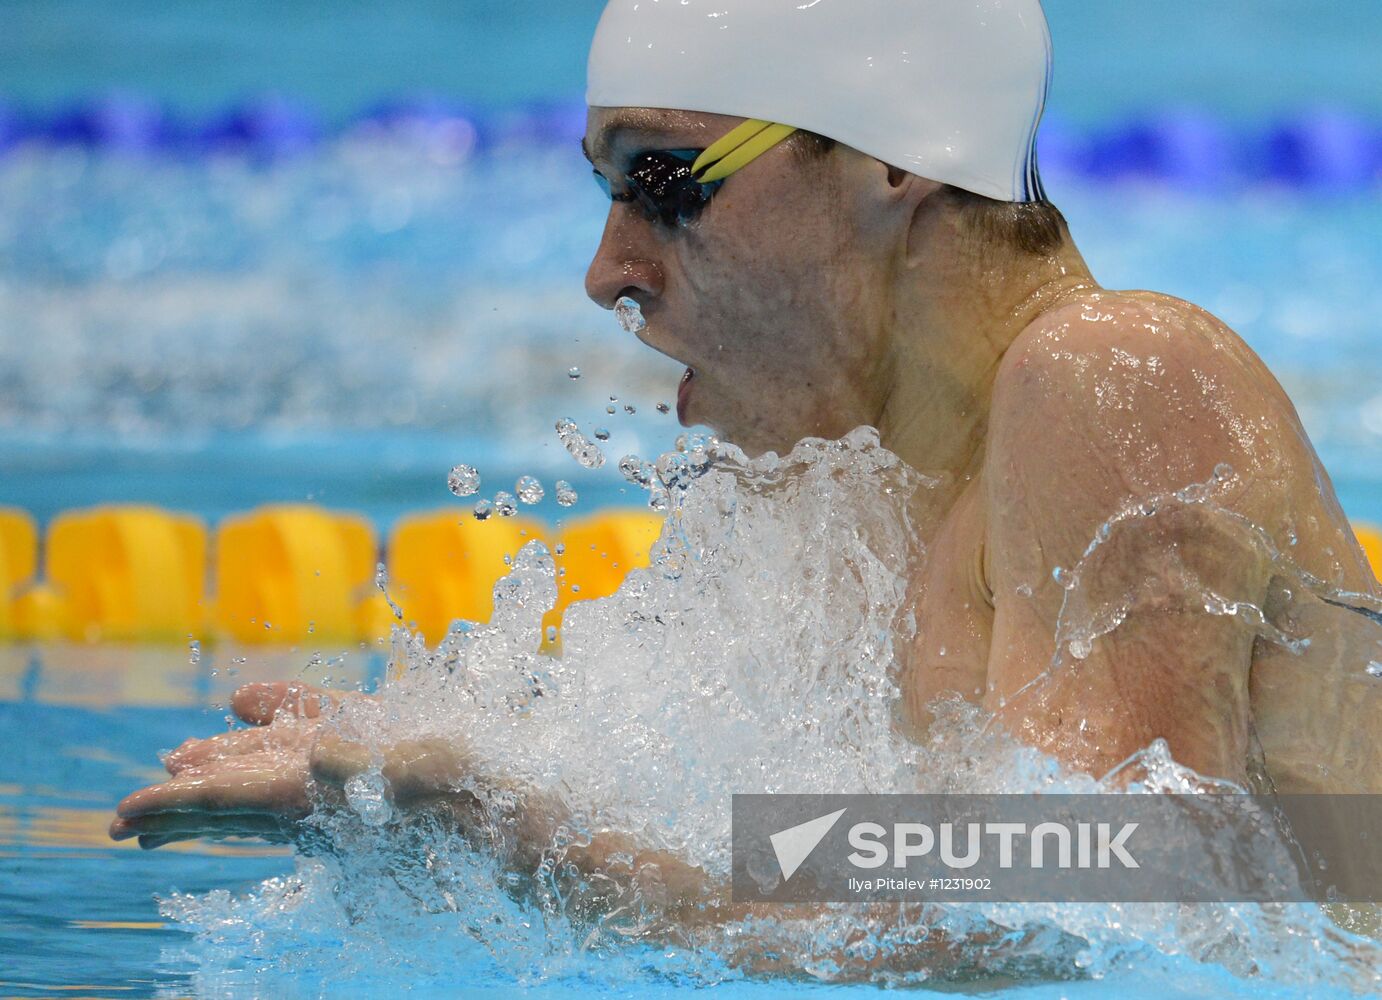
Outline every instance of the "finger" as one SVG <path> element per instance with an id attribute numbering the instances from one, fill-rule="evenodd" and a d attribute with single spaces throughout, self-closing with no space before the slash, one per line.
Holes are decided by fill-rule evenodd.
<path id="1" fill-rule="evenodd" d="M 256 725 L 269 725 L 278 713 L 310 718 L 320 716 L 323 703 L 330 705 L 338 704 L 339 696 L 327 689 L 301 683 L 302 682 L 259 682 L 243 685 L 234 692 L 231 699 L 232 709 L 241 720 Z"/>
<path id="2" fill-rule="evenodd" d="M 382 772 L 390 787 L 395 801 L 401 805 L 442 794 L 451 793 L 472 771 L 459 748 L 447 742 L 435 740 L 401 742 L 389 750 Z"/>
<path id="3" fill-rule="evenodd" d="M 210 763 L 241 755 L 271 752 L 275 749 L 284 749 L 289 740 L 285 740 L 283 731 L 264 728 L 236 730 L 203 739 L 190 739 L 168 754 L 164 761 L 165 768 L 174 776 L 189 769 L 203 767 Z"/>
<path id="4" fill-rule="evenodd" d="M 130 794 L 117 805 L 117 815 L 128 819 L 156 813 L 175 812 L 206 812 L 213 813 L 258 812 L 289 816 L 300 816 L 310 812 L 305 775 L 298 769 L 286 769 L 270 760 L 262 766 L 248 766 L 225 773 L 219 770 L 178 777 L 162 784 L 147 787 Z"/>
<path id="5" fill-rule="evenodd" d="M 341 788 L 353 777 L 371 768 L 373 762 L 370 750 L 361 744 L 346 741 L 331 733 L 325 732 L 319 735 L 313 747 L 310 757 L 311 776 L 319 782 Z"/>
<path id="6" fill-rule="evenodd" d="M 223 835 L 215 835 L 196 832 L 184 833 L 142 834 L 138 836 L 138 846 L 144 850 L 153 850 L 170 844 L 196 840 L 217 841 L 234 838 L 254 838 L 275 844 L 292 842 L 292 838 L 284 834 L 246 833 L 227 833 Z"/>
<path id="7" fill-rule="evenodd" d="M 228 836 L 252 836 L 281 841 L 288 839 L 293 823 L 274 816 L 244 813 L 230 814 L 208 814 L 166 813 L 131 819 L 118 819 L 111 824 L 109 834 L 112 840 L 121 841 L 137 837 L 177 837 L 181 839 L 205 838 L 212 839 Z"/>

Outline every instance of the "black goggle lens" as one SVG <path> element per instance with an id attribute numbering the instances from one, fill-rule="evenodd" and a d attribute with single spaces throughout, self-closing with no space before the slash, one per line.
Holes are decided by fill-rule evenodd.
<path id="1" fill-rule="evenodd" d="M 641 153 L 634 157 L 625 179 L 628 189 L 627 194 L 615 194 L 606 178 L 596 170 L 594 175 L 605 194 L 616 202 L 637 201 L 649 219 L 670 227 L 695 220 L 724 181 L 703 184 L 695 179 L 691 166 L 699 156 L 701 150 L 661 150 Z"/>

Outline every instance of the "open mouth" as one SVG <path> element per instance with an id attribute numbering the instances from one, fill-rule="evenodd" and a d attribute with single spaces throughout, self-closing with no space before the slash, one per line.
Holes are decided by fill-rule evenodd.
<path id="1" fill-rule="evenodd" d="M 686 426 L 686 413 L 692 381 L 695 376 L 694 369 L 688 367 L 684 373 L 678 388 L 677 401 L 677 413 L 679 422 Z"/>

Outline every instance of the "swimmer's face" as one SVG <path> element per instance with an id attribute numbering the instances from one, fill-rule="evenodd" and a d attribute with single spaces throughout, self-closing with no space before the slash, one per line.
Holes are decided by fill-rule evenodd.
<path id="1" fill-rule="evenodd" d="M 837 438 L 860 424 L 876 424 L 886 392 L 886 285 L 897 240 L 884 217 L 857 188 L 855 174 L 881 165 L 849 149 L 809 158 L 793 147 L 804 139 L 794 136 L 727 178 L 706 207 L 688 223 L 653 218 L 635 201 L 612 201 L 604 234 L 586 278 L 589 297 L 609 309 L 624 295 L 640 303 L 647 326 L 637 335 L 644 343 L 688 366 L 693 375 L 681 388 L 679 414 L 684 425 L 706 424 L 751 454 L 787 449 L 807 435 Z M 616 197 L 628 191 L 626 174 L 637 155 L 653 150 L 703 150 L 743 121 L 735 117 L 662 110 L 592 108 L 584 144 L 595 170 L 609 182 Z"/>

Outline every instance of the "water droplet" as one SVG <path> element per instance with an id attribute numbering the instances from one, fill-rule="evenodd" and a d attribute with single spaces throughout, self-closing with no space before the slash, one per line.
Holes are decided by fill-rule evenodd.
<path id="1" fill-rule="evenodd" d="M 1369 675 L 1375 678 L 1382 678 L 1382 662 L 1372 661 L 1367 666 L 1366 671 Z"/>
<path id="2" fill-rule="evenodd" d="M 593 436 L 598 440 L 603 442 L 608 441 L 611 435 L 610 431 L 606 428 L 602 427 L 597 427 L 593 432 Z"/>
<path id="3" fill-rule="evenodd" d="M 573 366 L 568 371 L 568 377 L 573 380 L 579 380 L 582 376 L 581 368 Z"/>
<path id="4" fill-rule="evenodd" d="M 579 464 L 588 469 L 597 469 L 605 464 L 605 456 L 598 446 L 591 442 L 580 432 L 577 424 L 569 418 L 563 418 L 556 423 L 557 433 L 568 451 Z"/>
<path id="5" fill-rule="evenodd" d="M 466 497 L 475 494 L 480 486 L 481 478 L 478 472 L 474 467 L 462 464 L 454 467 L 448 475 L 448 487 L 451 493 L 458 497 Z"/>
<path id="6" fill-rule="evenodd" d="M 633 484 L 646 489 L 651 485 L 655 472 L 652 465 L 631 454 L 621 459 L 619 463 L 619 470 L 626 480 Z"/>
<path id="7" fill-rule="evenodd" d="M 542 501 L 545 495 L 545 491 L 538 479 L 532 476 L 525 475 L 518 479 L 515 486 L 515 492 L 522 503 L 528 505 L 535 505 Z"/>
<path id="8" fill-rule="evenodd" d="M 605 407 L 605 413 L 608 415 L 613 415 L 617 412 L 616 405 L 611 404 Z"/>
<path id="9" fill-rule="evenodd" d="M 1092 653 L 1092 645 L 1090 641 L 1086 639 L 1074 639 L 1069 642 L 1069 648 L 1071 655 L 1080 660 L 1086 659 Z"/>
<path id="10" fill-rule="evenodd" d="M 628 414 L 632 415 L 636 413 L 636 407 L 631 404 L 626 404 L 624 407 L 624 411 Z"/>
<path id="11" fill-rule="evenodd" d="M 1228 463 L 1221 463 L 1215 466 L 1213 476 L 1216 481 L 1223 482 L 1235 477 L 1235 471 Z"/>
<path id="12" fill-rule="evenodd" d="M 556 499 L 558 504 L 563 507 L 570 507 L 575 505 L 578 500 L 578 494 L 569 483 L 563 480 L 559 480 L 556 484 Z M 558 546 L 559 553 L 565 550 Z"/>
<path id="13" fill-rule="evenodd" d="M 670 406 L 664 402 L 657 402 L 656 407 L 657 411 L 662 414 L 668 414 L 670 411 Z"/>
<path id="14" fill-rule="evenodd" d="M 495 494 L 493 503 L 495 511 L 502 517 L 511 517 L 515 515 L 517 511 L 517 501 L 513 494 L 503 491 L 501 491 Z"/>
<path id="15" fill-rule="evenodd" d="M 692 478 L 689 461 L 684 454 L 675 452 L 662 455 L 658 460 L 656 466 L 656 472 L 659 479 L 667 488 L 672 489 L 684 488 L 691 482 Z"/>
<path id="16" fill-rule="evenodd" d="M 1033 595 L 1033 589 L 1030 584 L 1022 583 L 1017 586 L 1016 593 L 1020 596 L 1028 598 Z"/>
<path id="17" fill-rule="evenodd" d="M 556 555 L 563 555 L 566 550 L 564 543 L 559 543 L 555 546 L 554 551 Z M 560 487 L 560 483 L 557 485 Z"/>
<path id="18" fill-rule="evenodd" d="M 476 520 L 481 521 L 487 520 L 492 514 L 494 510 L 494 506 L 492 502 L 486 499 L 481 499 L 475 505 L 473 509 L 473 514 Z"/>
<path id="19" fill-rule="evenodd" d="M 1073 572 L 1058 566 L 1053 569 L 1052 573 L 1052 577 L 1064 590 L 1073 590 L 1077 582 L 1076 576 Z"/>
<path id="20" fill-rule="evenodd" d="M 548 642 L 555 642 L 557 637 L 558 631 L 556 626 L 548 625 L 546 631 L 546 637 Z"/>
<path id="21" fill-rule="evenodd" d="M 189 644 L 189 662 L 194 665 L 200 662 L 202 653 L 200 641 L 192 639 Z"/>
<path id="22" fill-rule="evenodd" d="M 344 791 L 348 804 L 366 825 L 378 827 L 386 823 L 392 818 L 393 809 L 385 796 L 385 784 L 382 775 L 374 772 L 365 772 L 350 779 L 345 783 Z"/>
<path id="23" fill-rule="evenodd" d="M 621 297 L 616 303 L 614 311 L 617 320 L 624 331 L 630 333 L 638 333 L 646 328 L 646 322 L 641 311 L 641 307 L 638 302 L 628 297 Z"/>

